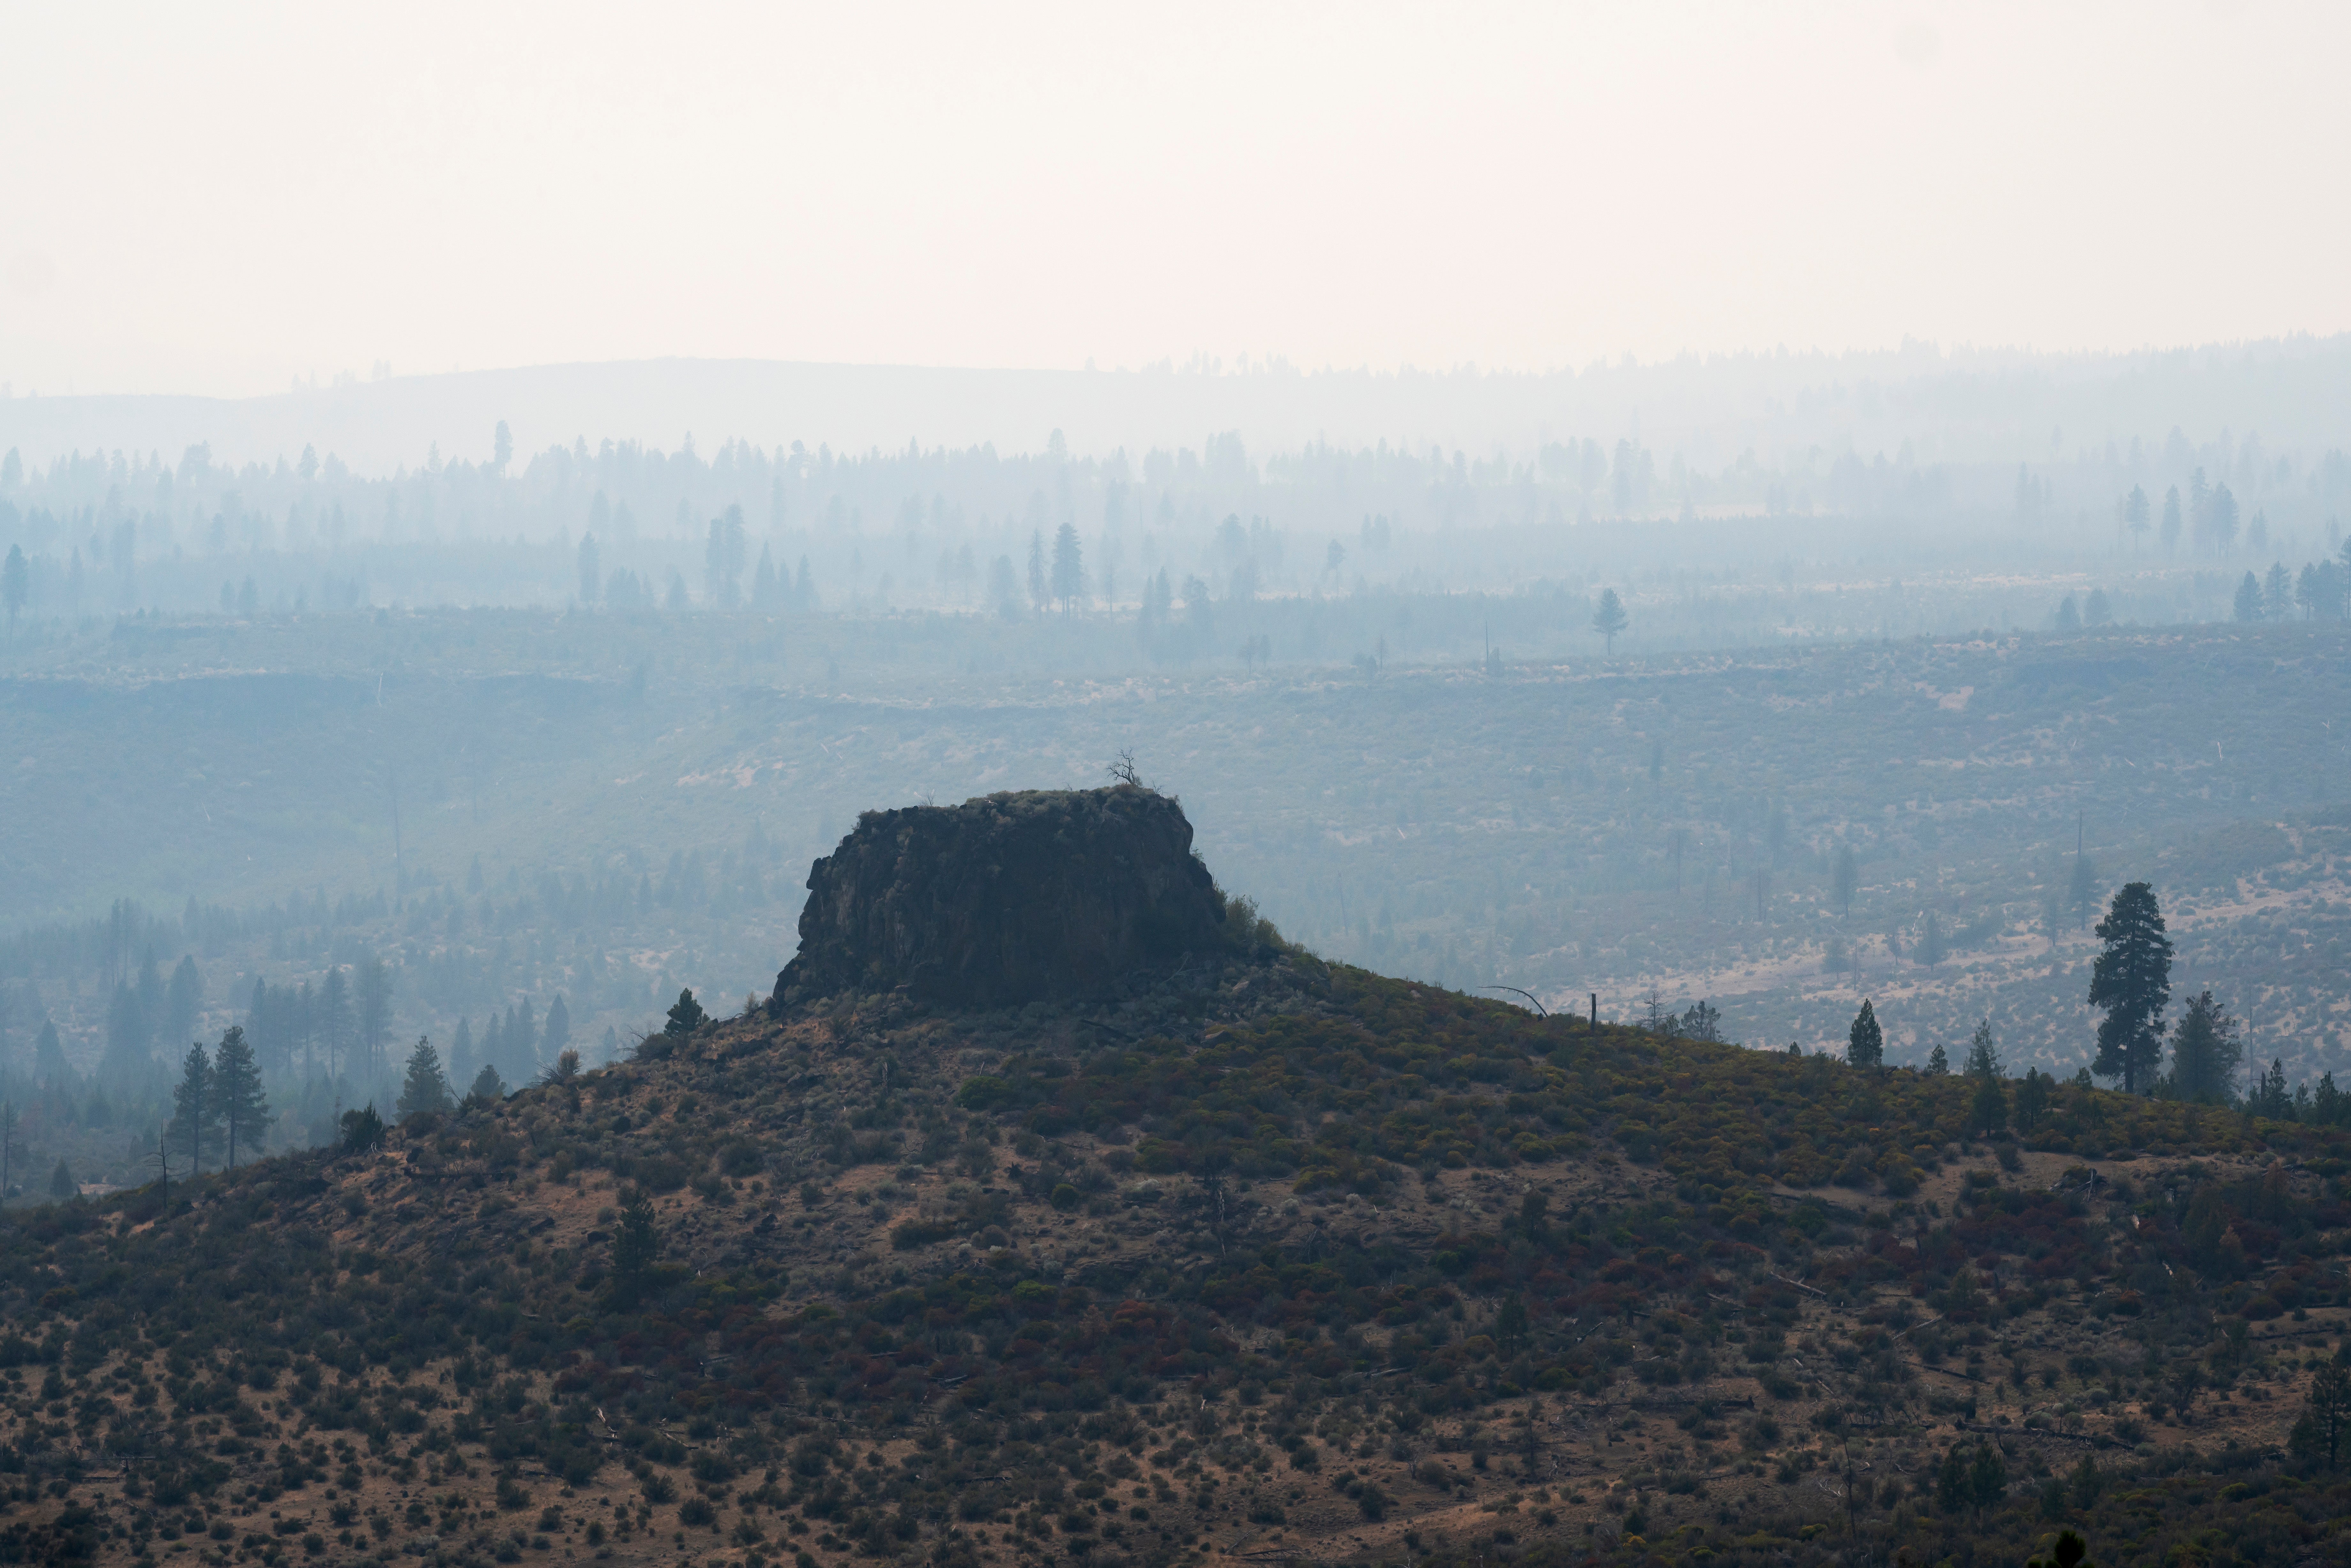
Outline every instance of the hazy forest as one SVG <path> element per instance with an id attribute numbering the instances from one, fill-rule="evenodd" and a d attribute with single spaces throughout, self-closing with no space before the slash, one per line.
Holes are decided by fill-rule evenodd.
<path id="1" fill-rule="evenodd" d="M 1240 431 L 1083 452 L 1050 426 L 1021 448 L 569 436 L 528 444 L 490 421 L 386 465 L 351 463 L 313 439 L 264 451 L 225 404 L 218 444 L 46 449 L 40 400 L 0 399 L 1 549 L 0 731 L 11 738 L 0 824 L 0 1086 L 12 1199 L 148 1179 L 184 1052 L 241 1029 L 268 1104 L 253 1152 L 328 1142 L 342 1110 L 394 1103 L 410 1049 L 429 1037 L 459 1084 L 523 1084 L 569 1045 L 593 1063 L 624 1055 L 688 988 L 717 1016 L 765 993 L 791 951 L 807 870 L 868 807 L 1097 781 L 1121 752 L 1186 804 L 1205 857 L 1297 943 L 1373 970 L 1633 1020 L 1777 1050 L 1839 1051 L 1862 998 L 1885 1022 L 1888 1061 L 1956 1059 L 1988 1023 L 2009 1071 L 2072 1078 L 2092 1056 L 2091 927 L 2122 883 L 2151 883 L 2179 948 L 2179 998 L 2210 990 L 2241 1043 L 2241 1097 L 2273 1061 L 2289 1088 L 2344 1071 L 2351 951 L 2350 554 L 2351 462 L 2297 391 L 2331 344 L 2226 367 L 2249 412 L 2189 425 L 2150 411 L 2167 386 L 2208 414 L 2196 363 L 2137 368 L 2128 420 L 2032 427 L 2063 364 L 1772 402 L 1775 422 L 1627 417 L 1510 446 L 1405 440 L 1252 444 Z"/>

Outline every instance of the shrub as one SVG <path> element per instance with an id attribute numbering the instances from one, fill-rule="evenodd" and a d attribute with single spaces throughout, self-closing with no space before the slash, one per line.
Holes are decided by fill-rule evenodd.
<path id="1" fill-rule="evenodd" d="M 371 1103 L 362 1108 L 343 1112 L 340 1123 L 340 1145 L 343 1153 L 350 1155 L 363 1153 L 381 1146 L 386 1138 L 386 1126 L 381 1117 Z"/>

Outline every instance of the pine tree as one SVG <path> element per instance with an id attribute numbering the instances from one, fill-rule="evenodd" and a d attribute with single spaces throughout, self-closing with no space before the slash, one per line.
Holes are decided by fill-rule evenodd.
<path id="1" fill-rule="evenodd" d="M 2259 580 L 2250 570 L 2243 576 L 2235 591 L 2232 611 L 2235 621 L 2241 623 L 2253 623 L 2263 620 L 2263 596 Z"/>
<path id="2" fill-rule="evenodd" d="M 325 1050 L 328 1073 L 330 1078 L 347 1073 L 350 1068 L 350 1054 L 357 1027 L 350 1001 L 348 983 L 340 967 L 330 968 L 321 983 L 313 1004 L 314 1037 Z"/>
<path id="3" fill-rule="evenodd" d="M 2204 511 L 2206 525 L 2205 531 L 2216 555 L 2225 555 L 2232 549 L 2236 539 L 2240 515 L 2238 502 L 2224 482 L 2215 486 L 2207 500 Z"/>
<path id="4" fill-rule="evenodd" d="M 78 1187 L 66 1160 L 61 1157 L 53 1171 L 49 1186 L 50 1197 L 60 1201 L 72 1198 L 78 1195 Z"/>
<path id="5" fill-rule="evenodd" d="M 2152 517 L 2151 502 L 2142 486 L 2135 484 L 2123 504 L 2123 521 L 2134 537 L 2134 543 L 2147 531 Z"/>
<path id="6" fill-rule="evenodd" d="M 53 1019 L 45 1017 L 36 1042 L 34 1076 L 37 1083 L 48 1086 L 64 1086 L 73 1080 L 73 1072 L 62 1049 L 61 1040 Z"/>
<path id="7" fill-rule="evenodd" d="M 1969 1074 L 1976 1084 L 1970 1101 L 1970 1122 L 1979 1134 L 1988 1137 L 2004 1129 L 2008 1122 L 2008 1099 L 2004 1082 L 1999 1075 L 1982 1076 L 1975 1074 L 1971 1062 Z"/>
<path id="8" fill-rule="evenodd" d="M 290 1064 L 290 1041 L 280 1037 L 276 1019 L 271 1015 L 272 993 L 265 979 L 256 978 L 248 1002 L 246 1024 L 249 1038 L 255 1042 L 256 1051 L 275 1060 L 282 1066 Z"/>
<path id="9" fill-rule="evenodd" d="M 2053 1099 L 2056 1085 L 2053 1079 L 2031 1067 L 2018 1087 L 2015 1107 L 2015 1120 L 2021 1130 L 2029 1130 L 2039 1124 Z"/>
<path id="10" fill-rule="evenodd" d="M 2312 1379 L 2304 1412 L 2293 1429 L 2289 1444 L 2296 1453 L 2314 1458 L 2323 1450 L 2325 1467 L 2331 1471 L 2337 1466 L 2346 1439 L 2351 1437 L 2351 1349 L 2338 1349 L 2332 1363 L 2318 1369 Z"/>
<path id="11" fill-rule="evenodd" d="M 213 1097 L 217 1103 L 225 1137 L 227 1165 L 234 1166 L 240 1145 L 251 1155 L 260 1150 L 270 1114 L 262 1072 L 242 1028 L 232 1027 L 224 1033 L 214 1054 L 213 1067 Z"/>
<path id="12" fill-rule="evenodd" d="M 1948 946 L 1938 914 L 1930 910 L 1926 915 L 1920 937 L 1916 951 L 1917 959 L 1932 968 L 1938 966 L 1948 954 Z"/>
<path id="13" fill-rule="evenodd" d="M 570 1046 L 570 1027 L 568 1006 L 559 993 L 549 1005 L 543 1028 L 542 1061 L 553 1061 Z"/>
<path id="14" fill-rule="evenodd" d="M 486 1061 L 467 1091 L 467 1101 L 472 1103 L 493 1106 L 506 1097 L 507 1088 L 494 1064 Z"/>
<path id="15" fill-rule="evenodd" d="M 2091 1069 L 2099 1076 L 2122 1079 L 2125 1092 L 2137 1092 L 2151 1085 L 2161 1057 L 2161 1015 L 2168 998 L 2173 948 L 2150 883 L 2136 881 L 2118 890 L 2095 932 L 2105 945 L 2094 965 L 2088 1001 L 2106 1013 L 2097 1030 L 2098 1051 Z"/>
<path id="16" fill-rule="evenodd" d="M 2077 915 L 2077 925 L 2086 925 L 2087 913 L 2095 905 L 2095 866 L 2093 862 L 2077 849 L 2077 853 L 2072 867 L 2069 892 L 2070 901 Z"/>
<path id="17" fill-rule="evenodd" d="M 1987 1018 L 1981 1019 L 1972 1036 L 1964 1071 L 1969 1076 L 1980 1082 L 1996 1082 L 2002 1076 L 2002 1068 L 1994 1036 Z"/>
<path id="18" fill-rule="evenodd" d="M 2274 621 L 2284 621 L 2292 618 L 2294 596 L 2293 575 L 2282 561 L 2274 562 L 2263 580 L 2263 612 L 2266 618 Z"/>
<path id="19" fill-rule="evenodd" d="M 1986 1439 L 1980 1439 L 1969 1473 L 1970 1499 L 1979 1516 L 1986 1510 L 1996 1507 L 2005 1498 L 2009 1479 L 2004 1460 L 1999 1449 Z"/>
<path id="20" fill-rule="evenodd" d="M 179 1040 L 193 1037 L 203 999 L 203 985 L 200 973 L 191 956 L 183 956 L 174 969 L 167 988 L 165 999 L 164 1038 L 176 1044 Z"/>
<path id="21" fill-rule="evenodd" d="M 2008 1084 L 2001 1081 L 2001 1052 L 1991 1038 L 1991 1020 L 1987 1018 L 1975 1025 L 1975 1038 L 1968 1041 L 1968 1064 L 1963 1071 L 1975 1082 L 1975 1096 L 1968 1104 L 1968 1117 L 1985 1139 L 2008 1124 Z"/>
<path id="22" fill-rule="evenodd" d="M 1928 1076 L 1947 1076 L 1949 1071 L 1947 1053 L 1942 1044 L 1938 1042 L 1931 1048 L 1925 1071 Z"/>
<path id="23" fill-rule="evenodd" d="M 159 968 L 154 950 L 151 946 L 144 954 L 137 986 L 141 1015 L 148 1032 L 146 1043 L 151 1051 L 168 1019 L 167 988 Z"/>
<path id="24" fill-rule="evenodd" d="M 395 1104 L 395 1116 L 403 1119 L 415 1115 L 446 1113 L 453 1106 L 455 1099 L 436 1051 L 427 1037 L 420 1037 L 406 1064 L 402 1090 Z"/>
<path id="25" fill-rule="evenodd" d="M 1613 656 L 1614 637 L 1625 632 L 1629 619 L 1622 600 L 1613 588 L 1604 590 L 1592 616 L 1592 629 L 1605 639 L 1606 652 Z"/>
<path id="26" fill-rule="evenodd" d="M 461 1017 L 448 1062 L 449 1074 L 453 1081 L 463 1081 L 474 1071 L 475 1051 L 468 1018 Z"/>
<path id="27" fill-rule="evenodd" d="M 187 1156 L 192 1175 L 201 1174 L 206 1155 L 217 1156 L 224 1115 L 215 1092 L 214 1071 L 211 1058 L 201 1044 L 191 1044 L 183 1060 L 183 1077 L 172 1092 L 174 1113 L 167 1130 L 167 1137 L 176 1151 Z"/>
<path id="28" fill-rule="evenodd" d="M 1938 1511 L 1948 1515 L 1955 1515 L 1969 1507 L 1972 1500 L 1970 1466 L 1959 1445 L 1955 1443 L 1947 1452 L 1938 1469 L 1935 1496 Z"/>
<path id="29" fill-rule="evenodd" d="M 622 1307 L 632 1306 L 653 1278 L 661 1246 L 650 1199 L 641 1191 L 633 1196 L 623 1210 L 612 1247 L 611 1288 L 615 1303 Z"/>
<path id="30" fill-rule="evenodd" d="M 2106 1479 L 2096 1465 L 2094 1455 L 2085 1453 L 2069 1479 L 2068 1490 L 2075 1508 L 2085 1511 L 2095 1505 L 2105 1488 Z"/>
<path id="31" fill-rule="evenodd" d="M 1518 1293 L 1514 1292 L 1506 1299 L 1498 1312 L 1495 1321 L 1494 1339 L 1505 1354 L 1513 1353 L 1523 1344 L 1529 1329 L 1530 1314 L 1523 1300 Z"/>
<path id="32" fill-rule="evenodd" d="M 2235 1098 L 2238 1074 L 2242 1065 L 2242 1047 L 2236 1022 L 2208 989 L 2190 999 L 2173 1033 L 2172 1092 L 2184 1100 L 2199 1103 L 2227 1104 Z"/>
<path id="33" fill-rule="evenodd" d="M 371 957 L 358 967 L 353 988 L 358 1050 L 366 1082 L 371 1084 L 380 1079 L 384 1070 L 384 1051 L 390 1025 L 392 977 L 381 957 Z"/>
<path id="34" fill-rule="evenodd" d="M 1073 525 L 1065 521 L 1057 531 L 1053 546 L 1050 585 L 1053 597 L 1059 601 L 1065 613 L 1083 593 L 1085 580 L 1079 538 Z"/>
<path id="35" fill-rule="evenodd" d="M 1875 1014 L 1873 1003 L 1865 998 L 1849 1030 L 1847 1061 L 1854 1067 L 1875 1068 L 1883 1066 L 1884 1044 L 1882 1029 Z"/>
<path id="36" fill-rule="evenodd" d="M 725 569 L 725 525 L 720 518 L 710 519 L 705 550 L 705 601 L 716 605 L 728 598 Z"/>
<path id="37" fill-rule="evenodd" d="M 678 1000 L 668 1011 L 664 1030 L 669 1035 L 681 1036 L 692 1033 L 707 1022 L 707 1017 L 689 988 L 681 990 Z"/>
<path id="38" fill-rule="evenodd" d="M 28 599 L 30 577 L 28 563 L 19 545 L 12 542 L 4 564 L 0 564 L 0 603 L 5 603 L 9 634 L 13 638 L 18 617 Z"/>
<path id="39" fill-rule="evenodd" d="M 2276 1120 L 2296 1119 L 2300 1109 L 2294 1092 L 2288 1089 L 2281 1058 L 2273 1058 L 2270 1068 L 2260 1072 L 2245 1102 L 2245 1108 L 2253 1115 Z M 2305 1093 L 2304 1103 L 2315 1100 Z"/>

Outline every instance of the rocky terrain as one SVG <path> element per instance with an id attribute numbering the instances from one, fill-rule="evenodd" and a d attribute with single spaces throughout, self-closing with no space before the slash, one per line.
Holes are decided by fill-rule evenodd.
<path id="1" fill-rule="evenodd" d="M 778 977 L 769 1011 L 780 1019 L 799 1000 L 848 989 L 906 989 L 942 1006 L 990 1008 L 1050 998 L 1073 999 L 1132 989 L 1163 972 L 1228 949 L 1225 901 L 1192 849 L 1193 829 L 1174 800 L 1128 783 L 1108 790 L 1001 792 L 950 808 L 925 806 L 865 813 L 834 852 L 816 862 L 810 876 L 798 955 Z"/>
<path id="2" fill-rule="evenodd" d="M 815 962 L 745 1015 L 648 1039 L 629 1061 L 349 1139 L 346 1147 L 10 1217 L 0 1248 L 0 1561 L 352 1563 L 538 1562 L 997 1565 L 1518 1559 L 1822 1561 L 1852 1552 L 2020 1561 L 2062 1523 L 2088 1530 L 2104 1560 L 2340 1561 L 2351 1494 L 2305 1416 L 2346 1334 L 2345 1149 L 2337 1134 L 2059 1085 L 1988 1124 L 1979 1085 L 1561 1020 L 1322 963 L 1218 896 L 1214 946 L 1074 928 L 1064 950 L 1029 940 L 1019 1005 L 943 1005 L 917 977 L 956 974 L 1056 886 L 965 841 L 911 853 L 937 825 L 982 818 L 980 803 L 952 814 L 871 817 L 816 875 Z M 1071 818 L 1077 853 L 1115 869 L 1117 842 L 1155 842 L 1157 860 L 1088 880 L 1197 904 L 1180 812 L 1105 793 L 985 810 L 1007 846 L 1053 841 L 1023 810 Z M 1065 956 L 1120 942 L 1158 956 L 1098 988 Z M 941 911 L 938 886 L 1010 888 L 993 914 Z M 966 958 L 926 969 L 924 930 Z"/>

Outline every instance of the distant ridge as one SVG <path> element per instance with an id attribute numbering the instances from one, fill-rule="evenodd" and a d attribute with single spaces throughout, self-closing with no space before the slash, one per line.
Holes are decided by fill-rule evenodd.
<path id="1" fill-rule="evenodd" d="M 1863 455 L 1915 442 L 1923 458 L 2044 461 L 2084 442 L 2159 440 L 2176 424 L 2194 438 L 2258 432 L 2271 449 L 2351 444 L 2340 391 L 2351 375 L 2351 336 L 2116 354 L 2061 354 L 1906 347 L 1879 353 L 1732 355 L 1544 372 L 1246 370 L 1238 372 L 977 369 L 680 359 L 544 366 L 413 376 L 241 400 L 161 394 L 0 399 L 0 444 L 37 463 L 71 450 L 178 450 L 205 441 L 218 462 L 293 460 L 308 443 L 368 473 L 421 465 L 436 443 L 444 459 L 486 460 L 496 423 L 509 422 L 521 457 L 558 443 L 632 440 L 673 450 L 690 434 L 704 451 L 731 440 L 853 451 L 991 444 L 1007 453 L 1043 451 L 1057 429 L 1076 456 L 1199 445 L 1209 434 L 1235 431 L 1256 455 L 1313 445 L 1438 444 L 1489 457 L 1498 446 L 1526 458 L 1548 439 L 1629 437 L 1712 467 L 1742 453 L 1850 445 Z"/>

